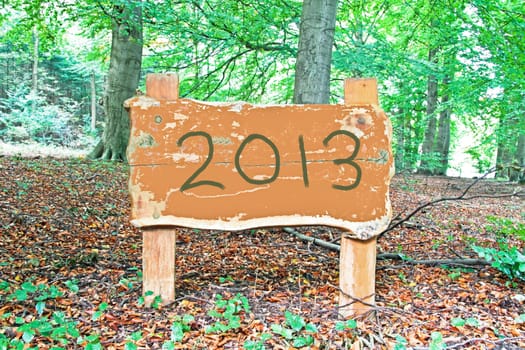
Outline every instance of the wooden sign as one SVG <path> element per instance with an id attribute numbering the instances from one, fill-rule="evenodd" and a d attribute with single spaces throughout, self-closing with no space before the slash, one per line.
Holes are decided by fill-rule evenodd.
<path id="1" fill-rule="evenodd" d="M 178 98 L 177 75 L 150 75 L 147 79 L 147 95 L 128 100 L 125 105 L 130 108 L 131 130 L 128 152 L 130 167 L 130 190 L 132 201 L 131 223 L 141 228 L 182 226 L 204 229 L 239 230 L 256 227 L 300 225 L 326 225 L 344 228 L 348 233 L 345 239 L 360 242 L 372 242 L 373 247 L 360 252 L 349 252 L 354 257 L 373 249 L 373 256 L 363 258 L 375 260 L 375 237 L 387 226 L 391 215 L 388 190 L 393 171 L 390 122 L 378 105 L 375 80 L 347 80 L 345 88 L 347 92 L 344 105 L 270 105 L 260 106 L 243 103 L 210 103 Z M 156 240 L 170 240 L 168 244 L 174 255 L 174 233 L 167 229 L 144 232 Z M 158 285 L 158 281 L 147 282 L 145 270 L 145 288 L 155 288 L 154 292 L 162 292 L 170 288 Z M 144 256 L 161 254 L 160 250 L 145 242 Z M 169 276 L 151 278 L 166 280 L 169 286 L 175 279 Z M 360 294 L 357 298 L 373 301 L 373 296 Z M 167 297 L 173 299 L 175 293 L 170 290 Z M 375 274 L 369 266 L 365 274 Z M 341 274 L 345 275 L 347 269 L 342 267 Z"/>

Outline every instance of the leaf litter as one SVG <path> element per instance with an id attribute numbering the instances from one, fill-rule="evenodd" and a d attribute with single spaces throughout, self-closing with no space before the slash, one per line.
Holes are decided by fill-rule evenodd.
<path id="1" fill-rule="evenodd" d="M 313 349 L 441 349 L 516 349 L 525 347 L 525 283 L 521 280 L 509 281 L 505 275 L 489 266 L 449 266 L 409 264 L 402 260 L 378 260 L 376 279 L 376 309 L 372 316 L 348 323 L 337 314 L 338 254 L 293 237 L 281 228 L 266 228 L 229 232 L 177 228 L 176 275 L 176 301 L 149 309 L 142 304 L 141 267 L 142 241 L 141 232 L 129 224 L 128 170 L 125 165 L 74 159 L 0 157 L 0 338 L 20 340 L 35 348 L 128 349 L 192 348 L 199 349 L 287 349 L 296 346 Z M 523 222 L 525 217 L 523 196 L 444 202 L 426 209 L 404 224 L 380 238 L 377 252 L 397 253 L 415 260 L 477 258 L 471 243 L 497 244 L 497 238 L 488 228 L 487 217 L 501 217 Z M 458 194 L 474 180 L 397 174 L 390 188 L 395 213 L 406 212 L 432 199 Z M 471 190 L 484 195 L 511 193 L 517 184 L 483 180 Z M 299 227 L 300 233 L 336 243 L 341 232 L 329 227 Z M 216 316 L 245 297 L 250 309 L 235 309 L 235 326 Z M 311 325 L 310 332 L 300 326 L 295 331 L 288 325 L 290 314 L 301 325 Z M 222 322 L 223 331 L 206 332 L 215 322 Z M 174 328 L 180 329 L 181 338 L 174 341 Z M 271 332 L 277 328 L 290 338 Z M 219 307 L 219 298 L 230 302 Z M 523 250 L 523 241 L 515 241 L 518 247 Z"/>

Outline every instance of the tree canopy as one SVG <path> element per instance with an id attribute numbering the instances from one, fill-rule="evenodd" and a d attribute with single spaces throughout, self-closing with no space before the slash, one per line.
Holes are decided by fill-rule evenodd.
<path id="1" fill-rule="evenodd" d="M 491 2 L 472 0 L 437 1 L 419 0 L 414 2 L 390 1 L 338 0 L 331 62 L 330 103 L 342 101 L 342 79 L 348 77 L 376 77 L 380 85 L 380 101 L 394 125 L 397 170 L 417 170 L 434 174 L 445 173 L 459 164 L 452 162 L 453 154 L 461 153 L 471 159 L 480 173 L 498 165 L 500 177 L 523 178 L 525 146 L 525 99 L 523 87 L 525 83 L 525 5 L 517 0 Z M 205 100 L 242 100 L 258 103 L 289 103 L 293 102 L 296 61 L 300 40 L 302 2 L 294 0 L 248 1 L 226 0 L 197 0 L 163 1 L 144 0 L 139 3 L 143 19 L 143 51 L 141 77 L 150 72 L 176 71 L 181 77 L 180 96 Z M 68 1 L 38 1 L 19 0 L 3 3 L 0 14 L 0 137 L 5 141 L 71 142 L 51 133 L 34 130 L 60 119 L 61 128 L 71 130 L 79 137 L 88 134 L 90 76 L 96 74 L 97 99 L 101 99 L 110 61 L 112 21 L 123 13 L 129 2 L 98 0 Z M 36 59 L 39 78 L 36 90 L 32 88 L 34 74 L 29 68 Z M 98 107 L 99 137 L 103 126 L 103 109 Z"/>

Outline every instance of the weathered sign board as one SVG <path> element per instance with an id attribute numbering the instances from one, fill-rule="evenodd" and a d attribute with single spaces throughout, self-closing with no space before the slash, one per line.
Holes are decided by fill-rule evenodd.
<path id="1" fill-rule="evenodd" d="M 375 238 L 387 225 L 391 216 L 388 188 L 393 171 L 390 122 L 378 106 L 376 80 L 347 80 L 345 84 L 345 105 L 253 105 L 245 103 L 210 103 L 178 98 L 178 81 L 176 74 L 148 75 L 146 96 L 135 97 L 125 103 L 130 110 L 131 134 L 128 149 L 132 206 L 131 222 L 144 230 L 143 267 L 144 290 L 150 290 L 168 300 L 174 300 L 175 262 L 175 226 L 205 229 L 239 230 L 257 227 L 303 225 L 326 225 L 343 228 L 347 232 L 341 243 L 340 269 L 341 305 L 343 314 L 361 312 L 373 304 L 375 285 Z"/>

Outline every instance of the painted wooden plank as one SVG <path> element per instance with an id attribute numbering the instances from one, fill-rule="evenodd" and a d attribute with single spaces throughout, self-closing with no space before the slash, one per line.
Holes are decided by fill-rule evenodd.
<path id="1" fill-rule="evenodd" d="M 317 105 L 257 106 L 246 104 L 210 104 L 184 99 L 165 101 L 142 96 L 128 102 L 131 107 L 132 128 L 128 157 L 131 167 L 132 222 L 139 227 L 170 225 L 215 229 L 236 230 L 260 226 L 293 225 L 328 225 L 350 229 L 355 238 L 368 239 L 382 230 L 390 218 L 388 187 L 392 171 L 392 155 L 390 145 L 390 126 L 385 114 L 373 105 Z"/>

